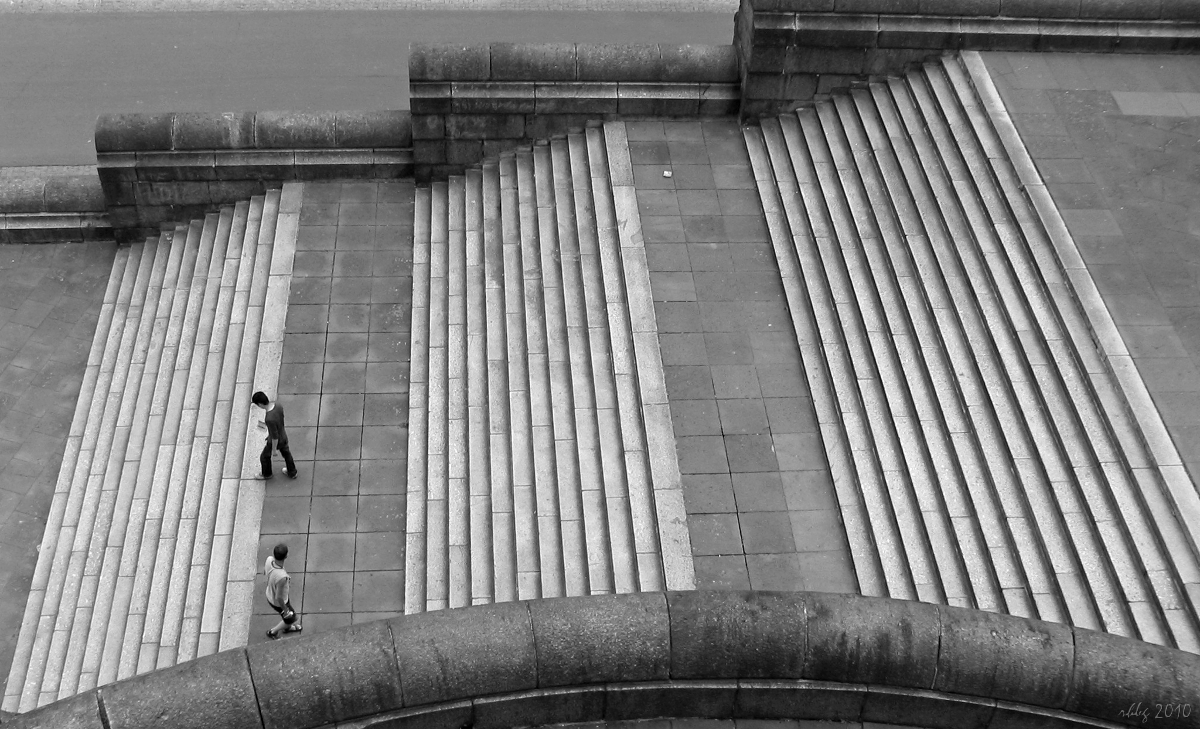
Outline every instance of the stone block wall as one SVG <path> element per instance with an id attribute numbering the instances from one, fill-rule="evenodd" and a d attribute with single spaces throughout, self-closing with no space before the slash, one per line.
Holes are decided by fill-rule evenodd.
<path id="1" fill-rule="evenodd" d="M 741 69 L 742 118 L 749 118 L 786 111 L 817 96 L 872 76 L 901 73 L 907 65 L 950 50 L 1056 51 L 1158 53 L 1188 53 L 1200 50 L 1200 3 L 1190 0 L 742 0 L 735 24 L 735 43 Z"/>
<path id="2" fill-rule="evenodd" d="M 738 62 L 732 46 L 668 45 L 538 44 L 495 43 L 475 45 L 413 44 L 409 60 L 415 172 L 420 181 L 456 173 L 490 155 L 584 126 L 587 121 L 619 118 L 723 116 L 738 113 Z"/>
<path id="3" fill-rule="evenodd" d="M 34 243 L 90 240 L 108 237 L 112 234 L 107 221 L 103 194 L 95 172 L 85 167 L 13 167 L 0 170 L 0 243 Z"/>
<path id="4" fill-rule="evenodd" d="M 412 175 L 412 127 L 408 111 L 262 112 L 118 114 L 100 116 L 95 133 L 99 178 L 112 227 L 119 240 L 130 240 L 156 234 L 161 224 L 200 216 L 220 207 L 261 193 L 286 181 L 346 178 L 398 178 Z"/>

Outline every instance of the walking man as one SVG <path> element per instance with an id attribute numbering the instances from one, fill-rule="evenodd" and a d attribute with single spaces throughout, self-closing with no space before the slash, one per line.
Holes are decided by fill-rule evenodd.
<path id="1" fill-rule="evenodd" d="M 281 616 L 281 621 L 267 632 L 267 637 L 273 640 L 278 639 L 281 632 L 301 632 L 302 626 L 297 623 L 298 617 L 290 604 L 290 577 L 283 565 L 289 551 L 285 544 L 280 543 L 274 547 L 273 553 L 266 560 L 264 570 L 267 580 L 266 595 L 268 603 Z"/>
<path id="2" fill-rule="evenodd" d="M 259 479 L 264 480 L 273 478 L 272 462 L 271 457 L 273 451 L 278 450 L 284 459 L 287 475 L 293 479 L 297 477 L 297 469 L 291 454 L 284 425 L 284 410 L 278 401 L 272 404 L 267 396 L 261 390 L 252 394 L 252 403 L 265 411 L 264 423 L 259 427 L 265 427 L 268 432 L 266 444 L 260 458 L 262 473 Z"/>

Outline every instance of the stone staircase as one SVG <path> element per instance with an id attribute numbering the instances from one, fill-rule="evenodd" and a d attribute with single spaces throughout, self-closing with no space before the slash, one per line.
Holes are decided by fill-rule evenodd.
<path id="1" fill-rule="evenodd" d="M 687 588 L 694 586 L 676 456 L 624 125 L 610 122 L 513 152 L 416 191 L 405 605 L 407 613 L 516 599 Z"/>
<path id="2" fill-rule="evenodd" d="M 1097 348 L 1084 312 L 959 59 L 947 57 L 898 77 L 871 83 L 746 130 L 745 134 L 787 295 L 862 592 L 1043 618 L 1199 652 L 1200 562 L 1121 390 Z"/>
<path id="3" fill-rule="evenodd" d="M 244 450 L 251 419 L 249 395 L 277 375 L 287 291 L 274 283 L 271 274 L 291 269 L 300 188 L 272 191 L 118 251 L 99 320 L 51 506 L 4 699 L 5 711 L 24 711 L 113 681 L 215 652 L 222 646 L 222 632 L 248 621 L 248 610 L 228 594 L 227 583 L 248 577 L 231 568 L 231 554 L 256 547 L 261 488 L 242 483 Z"/>

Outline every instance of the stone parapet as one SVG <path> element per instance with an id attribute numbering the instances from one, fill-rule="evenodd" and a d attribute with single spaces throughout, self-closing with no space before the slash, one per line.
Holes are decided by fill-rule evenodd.
<path id="1" fill-rule="evenodd" d="M 873 76 L 900 73 L 908 65 L 951 50 L 1189 53 L 1200 50 L 1200 4 L 1191 0 L 1153 0 L 1146 2 L 1116 2 L 1112 0 L 742 0 L 735 24 L 735 44 L 741 66 L 742 118 L 781 113 L 826 92 Z"/>
<path id="2" fill-rule="evenodd" d="M 21 167 L 0 169 L 0 243 L 32 243 L 86 240 L 108 237 L 111 233 L 107 220 L 103 193 L 94 168 L 66 167 Z"/>
<path id="3" fill-rule="evenodd" d="M 739 99 L 737 58 L 732 46 L 672 45 L 536 44 L 497 43 L 473 45 L 413 44 L 409 58 L 414 159 L 417 178 L 423 180 L 459 172 L 489 155 L 509 150 L 521 144 L 583 127 L 587 121 L 621 118 L 723 116 L 737 113 Z"/>
<path id="4" fill-rule="evenodd" d="M 823 593 L 679 592 L 539 600 L 438 611 L 350 627 L 320 635 L 234 649 L 103 687 L 7 720 L 6 726 L 234 728 L 398 727 L 498 729 L 559 723 L 679 717 L 837 720 L 937 727 L 1140 727 L 1146 714 L 1168 729 L 1200 726 L 1200 656 L 1116 636 L 1039 621 L 923 603 Z"/>
<path id="5" fill-rule="evenodd" d="M 113 229 L 120 240 L 133 239 L 157 233 L 160 224 L 201 216 L 220 207 L 261 193 L 286 181 L 349 178 L 398 178 L 412 175 L 412 121 L 408 111 L 324 112 L 255 112 L 227 113 L 180 113 L 103 115 L 97 121 L 95 137 L 100 184 Z"/>

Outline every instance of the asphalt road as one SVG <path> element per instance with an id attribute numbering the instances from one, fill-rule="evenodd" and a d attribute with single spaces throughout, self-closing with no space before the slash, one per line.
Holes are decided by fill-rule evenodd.
<path id="1" fill-rule="evenodd" d="M 408 108 L 407 48 L 410 42 L 640 42 L 726 44 L 733 41 L 733 13 L 612 11 L 339 10 L 331 11 L 275 11 L 123 13 L 0 13 L 0 167 L 36 165 L 94 165 L 92 134 L 95 117 L 102 112 L 367 109 Z"/>

